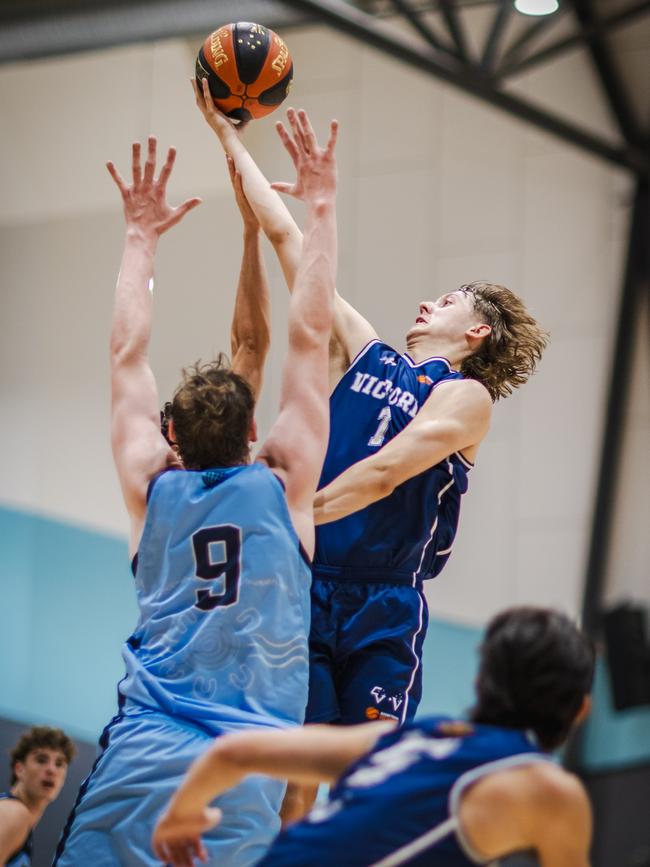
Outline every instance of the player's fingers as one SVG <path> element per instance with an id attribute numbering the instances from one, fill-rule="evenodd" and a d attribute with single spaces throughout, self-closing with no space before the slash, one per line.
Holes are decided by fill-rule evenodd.
<path id="1" fill-rule="evenodd" d="M 156 150 L 157 142 L 155 137 L 149 135 L 147 146 L 147 157 L 144 168 L 144 182 L 150 184 L 153 182 L 155 170 L 156 156 Z"/>
<path id="2" fill-rule="evenodd" d="M 205 111 L 209 114 L 214 113 L 215 108 L 210 91 L 207 76 L 201 80 L 201 89 L 204 105 Z"/>
<path id="3" fill-rule="evenodd" d="M 274 182 L 270 184 L 272 189 L 280 193 L 288 195 L 293 195 L 295 185 L 289 183 L 283 182 Z"/>
<path id="4" fill-rule="evenodd" d="M 187 200 L 180 205 L 175 209 L 177 216 L 176 222 L 183 218 L 188 212 L 196 207 L 202 203 L 202 199 L 198 197 L 194 197 Z"/>
<path id="5" fill-rule="evenodd" d="M 305 141 L 310 152 L 314 152 L 318 146 L 318 144 L 315 133 L 305 110 L 301 108 L 298 112 L 298 121 Z"/>
<path id="6" fill-rule="evenodd" d="M 326 148 L 328 155 L 332 155 L 334 151 L 336 145 L 338 133 L 338 120 L 332 120 L 330 124 L 330 133 L 328 142 Z"/>
<path id="7" fill-rule="evenodd" d="M 135 187 L 141 183 L 141 163 L 140 159 L 141 151 L 141 146 L 139 142 L 133 142 L 132 147 L 132 167 L 133 183 Z"/>
<path id="8" fill-rule="evenodd" d="M 118 187 L 122 195 L 125 196 L 128 191 L 127 185 L 123 179 L 112 161 L 107 161 L 106 166 L 107 170 Z"/>
<path id="9" fill-rule="evenodd" d="M 176 150 L 173 146 L 168 149 L 167 157 L 162 169 L 158 180 L 161 187 L 164 189 L 168 181 L 174 165 L 176 157 Z M 146 171 L 145 173 L 145 180 L 146 178 Z"/>
<path id="10" fill-rule="evenodd" d="M 194 94 L 196 106 L 203 112 L 205 111 L 205 107 L 204 102 L 201 91 L 195 78 L 189 80 Z"/>
<path id="11" fill-rule="evenodd" d="M 282 122 L 278 121 L 276 124 L 276 129 L 283 144 L 291 157 L 294 165 L 298 166 L 299 156 L 299 152 L 296 144 L 289 134 Z"/>
<path id="12" fill-rule="evenodd" d="M 229 175 L 233 186 L 235 185 L 235 181 L 236 171 L 234 161 L 230 155 L 226 154 L 226 159 Z"/>
<path id="13" fill-rule="evenodd" d="M 298 151 L 304 154 L 308 153 L 309 149 L 295 111 L 293 108 L 289 108 L 287 112 L 287 116 L 294 135 L 294 141 L 297 147 Z"/>

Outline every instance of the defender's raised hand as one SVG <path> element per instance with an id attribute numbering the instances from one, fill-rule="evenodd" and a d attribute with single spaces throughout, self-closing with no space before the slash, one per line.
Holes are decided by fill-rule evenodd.
<path id="1" fill-rule="evenodd" d="M 157 140 L 153 136 L 148 138 L 147 158 L 143 170 L 141 164 L 141 144 L 135 141 L 132 146 L 132 185 L 127 185 L 111 160 L 105 165 L 121 193 L 123 202 L 125 219 L 128 229 L 139 229 L 142 233 L 158 237 L 181 220 L 189 211 L 202 202 L 200 198 L 190 198 L 177 207 L 173 207 L 166 201 L 166 187 L 174 165 L 176 154 L 175 148 L 169 147 L 166 160 L 157 178 L 155 177 Z"/>
<path id="2" fill-rule="evenodd" d="M 336 190 L 336 162 L 334 153 L 338 130 L 338 121 L 331 120 L 329 139 L 324 149 L 319 146 L 313 128 L 305 111 L 289 108 L 286 114 L 293 134 L 289 133 L 281 121 L 276 124 L 277 131 L 296 168 L 297 177 L 295 183 L 278 182 L 271 184 L 272 188 L 282 193 L 308 201 L 323 195 L 334 194 Z"/>

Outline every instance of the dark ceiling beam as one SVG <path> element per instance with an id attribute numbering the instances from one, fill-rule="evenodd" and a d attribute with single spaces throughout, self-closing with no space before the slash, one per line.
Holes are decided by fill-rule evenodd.
<path id="1" fill-rule="evenodd" d="M 629 236 L 626 265 L 619 308 L 617 328 L 606 409 L 605 424 L 601 447 L 600 467 L 594 507 L 584 589 L 583 618 L 584 627 L 593 637 L 600 631 L 600 618 L 607 567 L 620 466 L 635 342 L 635 328 L 643 309 L 650 271 L 648 240 L 650 236 L 650 206 L 648 182 L 639 181 L 636 192 Z"/>
<path id="2" fill-rule="evenodd" d="M 495 13 L 491 27 L 488 35 L 480 62 L 481 67 L 488 73 L 492 71 L 495 66 L 499 48 L 507 26 L 513 7 L 511 0 L 500 0 L 498 9 Z"/>
<path id="3" fill-rule="evenodd" d="M 457 14 L 457 9 L 452 0 L 439 0 L 439 8 L 455 44 L 460 58 L 465 61 L 469 59 L 468 49 L 461 21 Z"/>
<path id="4" fill-rule="evenodd" d="M 599 22 L 586 31 L 582 31 L 564 38 L 529 56 L 522 59 L 516 56 L 512 57 L 510 50 L 504 56 L 501 66 L 498 71 L 499 78 L 517 74 L 540 64 L 576 47 L 583 45 L 586 37 L 592 32 L 611 33 L 617 28 L 649 12 L 650 8 L 650 0 L 640 0 L 624 10 L 602 17 Z"/>
<path id="5" fill-rule="evenodd" d="M 341 0 L 282 0 L 286 5 L 305 13 L 313 15 L 339 30 L 358 39 L 364 44 L 378 49 L 397 59 L 455 86 L 476 97 L 609 162 L 645 176 L 648 171 L 649 158 L 645 148 L 621 148 L 598 136 L 544 111 L 520 98 L 498 89 L 490 78 L 479 70 L 450 57 L 433 55 L 430 49 L 415 45 L 395 29 Z"/>
<path id="6" fill-rule="evenodd" d="M 436 33 L 431 29 L 429 25 L 422 20 L 421 13 L 415 11 L 406 0 L 391 0 L 392 5 L 431 46 L 437 50 L 455 53 L 454 50 L 442 43 Z"/>
<path id="7" fill-rule="evenodd" d="M 637 144 L 641 142 L 642 136 L 627 93 L 606 40 L 600 28 L 600 20 L 593 7 L 591 0 L 568 0 L 585 35 L 589 53 L 607 98 L 611 110 L 626 141 L 630 144 Z"/>
<path id="8" fill-rule="evenodd" d="M 222 23 L 235 20 L 262 20 L 270 26 L 284 27 L 313 20 L 290 11 L 284 4 L 270 0 L 200 0 L 137 0 L 128 2 L 112 0 L 86 0 L 82 3 L 76 1 L 54 4 L 27 3 L 0 8 L 0 63 L 42 59 L 46 57 L 107 48 L 120 45 L 208 33 Z"/>
<path id="9" fill-rule="evenodd" d="M 526 27 L 515 41 L 509 46 L 502 59 L 502 67 L 511 66 L 520 61 L 525 50 L 529 47 L 531 42 L 533 42 L 551 28 L 556 25 L 561 15 L 565 10 L 562 6 L 557 14 L 542 17 L 538 20 L 530 22 L 526 21 Z"/>

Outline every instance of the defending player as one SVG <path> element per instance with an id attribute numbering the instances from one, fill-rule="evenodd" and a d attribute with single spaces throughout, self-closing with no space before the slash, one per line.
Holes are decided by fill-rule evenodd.
<path id="1" fill-rule="evenodd" d="M 103 754 L 83 787 L 58 853 L 58 865 L 155 865 L 150 842 L 154 822 L 192 760 L 220 733 L 252 727 L 277 728 L 302 723 L 307 696 L 310 557 L 314 546 L 312 503 L 326 447 L 328 426 L 326 373 L 336 266 L 335 186 L 335 121 L 325 150 L 319 147 L 306 117 L 302 117 L 302 133 L 310 147 L 300 149 L 298 175 L 307 192 L 305 242 L 289 313 L 289 348 L 283 377 L 280 413 L 254 464 L 249 464 L 249 441 L 254 438 L 253 395 L 246 381 L 220 361 L 188 370 L 172 401 L 168 433 L 173 449 L 160 433 L 155 382 L 147 359 L 152 307 L 149 285 L 157 239 L 197 203 L 195 198 L 171 209 L 164 194 L 175 156 L 171 148 L 159 178 L 155 180 L 156 140 L 150 139 L 146 165 L 141 173 L 139 144 L 133 146 L 133 185 L 127 186 L 111 163 L 108 167 L 122 195 L 128 232 L 116 292 L 111 351 L 113 396 L 112 433 L 114 457 L 131 520 L 131 545 L 140 614 L 138 625 L 123 649 L 127 673 L 119 687 L 120 711 L 102 735 Z M 278 812 L 284 788 L 282 782 L 250 780 L 224 797 L 225 823 L 208 836 L 199 854 L 212 864 L 247 865 L 259 859 L 279 826 Z"/>
<path id="2" fill-rule="evenodd" d="M 8 867 L 28 867 L 32 862 L 32 831 L 40 820 L 45 810 L 58 796 L 65 782 L 68 767 L 75 753 L 74 744 L 62 730 L 43 726 L 35 726 L 23 735 L 11 752 L 11 789 L 7 792 L 0 792 L 0 865 Z"/>
<path id="3" fill-rule="evenodd" d="M 516 294 L 497 284 L 474 282 L 447 293 L 434 302 L 421 302 L 416 320 L 406 336 L 407 352 L 401 353 L 381 341 L 371 324 L 337 293 L 331 349 L 330 441 L 314 509 L 318 528 L 313 570 L 310 692 L 307 721 L 355 723 L 382 716 L 405 722 L 414 716 L 421 694 L 421 649 L 427 627 L 427 609 L 421 582 L 437 575 L 449 558 L 458 524 L 460 504 L 477 451 L 489 425 L 493 402 L 524 383 L 534 370 L 547 339 Z M 274 189 L 301 199 L 301 185 L 278 183 L 271 188 L 246 149 L 232 124 L 213 107 L 204 81 L 202 94 L 194 83 L 197 105 L 242 174 L 244 191 L 279 257 L 289 288 L 293 288 L 302 234 Z M 277 130 L 294 162 L 295 148 L 281 123 Z M 298 134 L 296 113 L 287 112 L 294 137 Z"/>
<path id="4" fill-rule="evenodd" d="M 463 867 L 534 849 L 543 867 L 588 867 L 592 811 L 581 783 L 554 763 L 548 755 L 588 713 L 594 654 L 588 640 L 560 613 L 538 608 L 514 608 L 495 617 L 488 626 L 480 653 L 480 667 L 476 685 L 477 701 L 466 722 L 431 716 L 397 730 L 389 722 L 348 727 L 310 726 L 297 732 L 243 733 L 220 739 L 194 764 L 154 833 L 156 853 L 175 867 L 192 865 L 191 853 L 201 832 L 220 817 L 206 808 L 211 799 L 250 774 L 259 772 L 304 783 L 329 782 L 333 787 L 328 801 L 280 835 L 258 867 L 354 867 L 406 865 L 410 867 Z"/>

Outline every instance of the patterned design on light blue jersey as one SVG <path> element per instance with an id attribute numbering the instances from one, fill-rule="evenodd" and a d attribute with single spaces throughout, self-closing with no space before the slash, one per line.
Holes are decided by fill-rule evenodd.
<path id="1" fill-rule="evenodd" d="M 327 802 L 316 806 L 304 821 L 283 832 L 258 867 L 330 867 L 333 863 L 352 867 L 432 867 L 463 867 L 482 862 L 463 837 L 458 818 L 458 805 L 463 791 L 480 776 L 509 767 L 549 760 L 522 731 L 479 725 L 466 726 L 463 733 L 458 723 L 441 717 L 429 717 L 383 736 L 369 753 L 349 768 L 333 789 Z"/>
<path id="2" fill-rule="evenodd" d="M 459 454 L 454 454 L 397 487 L 392 494 L 345 518 L 317 527 L 314 575 L 319 578 L 348 577 L 352 580 L 403 580 L 411 583 L 438 575 L 449 557 L 457 529 L 461 497 L 467 490 L 467 474 L 472 465 Z M 337 386 L 330 400 L 330 439 L 319 487 L 324 487 L 351 465 L 375 453 L 409 424 L 435 388 L 442 383 L 463 378 L 444 358 L 432 358 L 417 364 L 406 354 L 400 355 L 388 345 L 375 339 L 361 351 Z"/>
<path id="3" fill-rule="evenodd" d="M 215 733 L 247 725 L 277 726 L 302 723 L 307 696 L 310 569 L 301 552 L 281 484 L 265 465 L 254 465 L 206 471 L 168 471 L 159 477 L 151 489 L 146 522 L 138 553 L 135 583 L 140 611 L 138 626 L 123 648 L 127 674 L 119 689 L 123 700 L 192 721 Z"/>
<path id="4" fill-rule="evenodd" d="M 5 863 L 5 867 L 28 867 L 32 864 L 33 846 L 33 834 L 31 830 L 20 849 L 12 854 Z M 0 800 L 21 800 L 9 792 L 0 792 Z"/>

